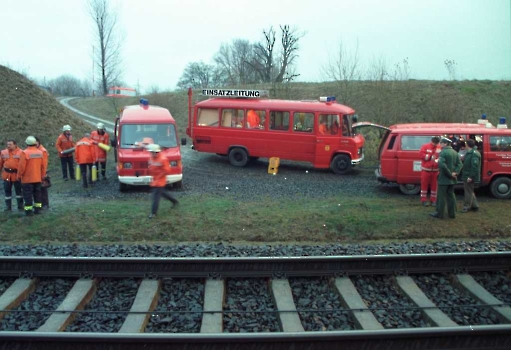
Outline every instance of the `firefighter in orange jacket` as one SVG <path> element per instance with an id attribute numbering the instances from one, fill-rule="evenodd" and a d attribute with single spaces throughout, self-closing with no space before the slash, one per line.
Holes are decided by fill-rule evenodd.
<path id="1" fill-rule="evenodd" d="M 175 206 L 179 204 L 178 200 L 173 197 L 169 192 L 165 190 L 166 182 L 166 177 L 170 172 L 170 167 L 168 159 L 161 152 L 161 147 L 156 144 L 151 144 L 145 147 L 151 153 L 151 157 L 149 161 L 149 173 L 152 177 L 152 181 L 150 185 L 152 188 L 152 209 L 149 218 L 153 218 L 156 217 L 158 210 L 160 198 L 162 196 L 172 202 Z"/>
<path id="2" fill-rule="evenodd" d="M 82 139 L 76 143 L 75 150 L 75 155 L 76 161 L 79 165 L 84 188 L 88 188 L 87 178 L 90 186 L 94 186 L 92 179 L 92 167 L 95 160 L 95 153 L 93 148 L 94 146 L 90 138 L 90 134 L 86 133 Z M 88 178 L 87 175 L 87 167 L 88 169 Z"/>
<path id="3" fill-rule="evenodd" d="M 16 195 L 18 210 L 23 210 L 23 203 L 21 183 L 17 174 L 22 151 L 17 145 L 16 141 L 10 138 L 7 142 L 7 148 L 0 152 L 0 170 L 2 173 L 2 177 L 4 184 L 4 189 L 6 209 L 4 211 L 12 211 L 12 188 L 14 187 Z"/>
<path id="4" fill-rule="evenodd" d="M 420 198 L 423 206 L 429 206 L 431 201 L 432 206 L 436 206 L 437 192 L 438 164 L 438 158 L 441 151 L 441 148 L 439 144 L 440 139 L 437 135 L 431 138 L 431 142 L 423 145 L 420 150 L 421 166 L 421 187 Z M 428 188 L 430 191 L 430 203 L 428 200 Z"/>
<path id="5" fill-rule="evenodd" d="M 44 183 L 48 184 L 50 180 L 50 178 L 47 171 L 45 177 L 44 175 L 43 180 L 41 188 L 42 208 L 45 209 L 49 209 L 49 205 L 48 188 Z M 47 150 L 41 143 L 39 138 L 35 136 L 36 142 L 36 147 L 43 152 L 43 160 L 45 164 L 45 168 L 48 169 L 49 154 Z"/>
<path id="6" fill-rule="evenodd" d="M 22 151 L 18 172 L 18 176 L 21 180 L 23 193 L 25 215 L 40 214 L 42 208 L 41 189 L 41 183 L 43 178 L 46 174 L 46 169 L 43 152 L 37 148 L 35 136 L 28 136 L 25 142 L 28 147 Z"/>
<path id="7" fill-rule="evenodd" d="M 253 110 L 249 110 L 247 114 L 247 120 L 249 128 L 256 128 L 260 126 L 260 122 L 261 122 L 259 115 Z"/>
<path id="8" fill-rule="evenodd" d="M 107 155 L 106 151 L 99 147 L 97 143 L 101 143 L 106 145 L 110 145 L 110 141 L 109 134 L 105 132 L 105 127 L 103 123 L 97 123 L 97 129 L 91 133 L 91 140 L 93 141 L 96 160 L 95 164 L 99 175 L 100 167 L 101 164 L 101 171 L 102 179 L 106 181 L 106 167 Z"/>
<path id="9" fill-rule="evenodd" d="M 68 180 L 68 168 L 71 180 L 75 178 L 74 170 L 73 157 L 72 152 L 64 153 L 67 150 L 69 150 L 75 146 L 71 133 L 71 125 L 64 125 L 62 131 L 64 132 L 57 138 L 56 145 L 56 149 L 57 147 L 59 157 L 61 161 L 63 179 L 66 181 Z"/>

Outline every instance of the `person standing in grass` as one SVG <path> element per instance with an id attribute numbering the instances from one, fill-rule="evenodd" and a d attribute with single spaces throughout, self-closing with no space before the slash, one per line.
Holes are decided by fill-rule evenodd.
<path id="1" fill-rule="evenodd" d="M 471 210 L 474 211 L 479 211 L 479 206 L 474 191 L 474 183 L 480 181 L 481 163 L 481 155 L 474 147 L 476 142 L 472 139 L 468 139 L 466 142 L 466 149 L 467 151 L 464 159 L 462 171 L 462 177 L 464 188 L 464 204 L 462 212 L 465 213 Z"/>
<path id="2" fill-rule="evenodd" d="M 101 175 L 103 180 L 106 180 L 106 172 L 107 152 L 97 145 L 100 143 L 107 145 L 110 145 L 110 141 L 109 134 L 105 130 L 105 125 L 101 122 L 97 124 L 97 129 L 91 133 L 91 140 L 93 141 L 95 154 L 96 154 L 96 163 L 95 163 L 98 173 L 98 180 L 99 178 L 100 166 L 101 168 Z"/>
<path id="3" fill-rule="evenodd" d="M 420 150 L 419 154 L 421 159 L 421 186 L 420 199 L 423 206 L 429 206 L 430 203 L 434 206 L 436 205 L 437 195 L 438 162 L 438 158 L 441 151 L 439 144 L 440 139 L 437 135 L 431 138 L 431 142 L 423 145 Z M 430 192 L 430 201 L 428 201 L 428 188 Z"/>
<path id="4" fill-rule="evenodd" d="M 64 125 L 62 130 L 62 134 L 58 137 L 55 145 L 58 151 L 58 154 L 61 161 L 62 173 L 64 181 L 68 181 L 68 170 L 71 179 L 75 179 L 74 169 L 73 158 L 72 152 L 66 153 L 64 152 L 70 149 L 75 146 L 71 133 L 71 125 Z"/>
<path id="5" fill-rule="evenodd" d="M 0 170 L 2 173 L 4 188 L 5 201 L 6 207 L 4 211 L 12 211 L 12 188 L 14 188 L 16 195 L 18 210 L 23 210 L 23 202 L 21 182 L 17 175 L 22 150 L 17 146 L 17 142 L 12 139 L 8 139 L 6 145 L 8 147 L 0 152 Z"/>
<path id="6" fill-rule="evenodd" d="M 24 204 L 24 211 L 27 216 L 34 214 L 40 214 L 42 209 L 41 188 L 41 184 L 42 180 L 46 174 L 46 169 L 43 152 L 37 148 L 36 144 L 37 142 L 34 136 L 28 136 L 25 142 L 28 147 L 21 152 L 21 157 L 18 172 L 18 178 L 20 178 L 22 185 Z"/>
<path id="7" fill-rule="evenodd" d="M 47 171 L 45 176 L 42 180 L 41 190 L 42 202 L 42 209 L 49 209 L 49 204 L 48 189 L 51 185 L 50 178 Z M 41 144 L 39 137 L 35 137 L 36 141 L 36 146 L 39 150 L 43 152 L 43 160 L 45 164 L 46 169 L 48 169 L 49 154 L 45 147 Z"/>
<path id="8" fill-rule="evenodd" d="M 152 204 L 151 213 L 149 216 L 150 219 L 156 217 L 158 210 L 161 195 L 162 196 L 172 202 L 175 206 L 179 204 L 178 200 L 173 197 L 170 192 L 165 190 L 166 182 L 166 177 L 170 172 L 169 160 L 161 152 L 161 147 L 156 144 L 151 144 L 146 146 L 146 149 L 151 153 L 151 157 L 149 161 L 149 174 L 153 177 L 150 185 L 152 188 Z"/>
<path id="9" fill-rule="evenodd" d="M 438 186 L 437 211 L 430 214 L 432 216 L 436 218 L 444 218 L 446 204 L 447 206 L 448 216 L 451 218 L 455 218 L 456 214 L 456 198 L 454 192 L 454 187 L 457 183 L 457 177 L 462 167 L 462 165 L 459 154 L 451 147 L 451 140 L 442 136 L 440 143 L 442 150 L 439 155 L 438 164 L 439 169 Z"/>
<path id="10" fill-rule="evenodd" d="M 86 133 L 83 138 L 76 143 L 75 152 L 76 161 L 79 165 L 83 184 L 83 188 L 87 188 L 89 183 L 90 186 L 94 186 L 92 179 L 92 167 L 95 160 L 95 153 L 93 148 L 93 144 L 89 133 Z M 88 178 L 88 184 L 86 183 Z"/>

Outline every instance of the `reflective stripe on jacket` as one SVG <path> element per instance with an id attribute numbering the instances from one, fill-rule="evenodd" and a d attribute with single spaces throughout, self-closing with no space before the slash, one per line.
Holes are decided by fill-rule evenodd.
<path id="1" fill-rule="evenodd" d="M 73 141 L 72 135 L 69 136 L 69 139 L 65 134 L 61 134 L 58 138 L 55 145 L 58 151 L 58 154 L 60 158 L 65 157 L 73 157 L 72 153 L 66 154 L 62 154 L 61 152 L 68 149 L 73 148 L 75 145 Z"/>
<path id="2" fill-rule="evenodd" d="M 18 176 L 21 180 L 22 184 L 29 183 L 37 183 L 42 182 L 43 177 L 46 175 L 46 167 L 44 163 L 44 157 L 43 152 L 36 148 L 36 146 L 29 146 L 28 148 L 22 151 L 21 156 L 18 172 Z"/>
<path id="3" fill-rule="evenodd" d="M 18 179 L 17 171 L 19 167 L 19 164 L 21 157 L 22 150 L 18 147 L 12 152 L 9 149 L 5 149 L 0 152 L 0 168 L 2 172 L 2 179 L 6 181 L 17 181 Z"/>
<path id="4" fill-rule="evenodd" d="M 75 150 L 75 159 L 78 164 L 91 164 L 95 162 L 94 151 L 92 141 L 88 138 L 85 137 L 76 143 Z"/>
<path id="5" fill-rule="evenodd" d="M 165 156 L 165 155 L 160 152 L 156 158 L 151 157 L 148 162 L 149 166 L 149 174 L 153 177 L 150 186 L 153 187 L 164 187 L 166 184 L 166 175 L 170 173 L 170 169 L 169 160 Z"/>

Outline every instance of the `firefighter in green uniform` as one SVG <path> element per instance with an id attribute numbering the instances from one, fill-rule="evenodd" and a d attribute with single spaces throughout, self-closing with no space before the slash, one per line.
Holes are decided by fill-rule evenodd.
<path id="1" fill-rule="evenodd" d="M 434 217 L 443 219 L 445 215 L 445 207 L 447 203 L 448 216 L 451 218 L 455 218 L 456 214 L 456 198 L 454 192 L 454 187 L 457 183 L 457 177 L 462 167 L 462 163 L 458 153 L 451 147 L 451 142 L 448 138 L 442 137 L 440 143 L 442 150 L 439 155 L 438 161 L 439 169 L 438 183 L 437 204 L 437 211 L 429 214 Z"/>
<path id="2" fill-rule="evenodd" d="M 481 155 L 476 149 L 474 140 L 470 139 L 466 141 L 466 147 L 468 150 L 465 156 L 463 164 L 462 177 L 464 184 L 464 205 L 462 211 L 464 213 L 471 211 L 479 211 L 479 206 L 474 191 L 474 183 L 480 182 L 481 162 Z"/>

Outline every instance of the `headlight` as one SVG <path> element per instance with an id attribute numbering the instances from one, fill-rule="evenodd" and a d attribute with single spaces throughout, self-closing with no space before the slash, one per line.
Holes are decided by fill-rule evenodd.
<path id="1" fill-rule="evenodd" d="M 132 167 L 132 163 L 126 162 L 128 163 L 123 163 L 123 168 L 126 169 L 131 169 Z"/>

